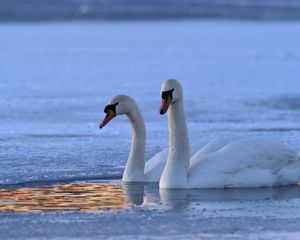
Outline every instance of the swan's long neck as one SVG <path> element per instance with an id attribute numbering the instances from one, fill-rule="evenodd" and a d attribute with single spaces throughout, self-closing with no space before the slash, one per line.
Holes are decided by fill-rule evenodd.
<path id="1" fill-rule="evenodd" d="M 144 121 L 140 112 L 137 106 L 127 115 L 130 121 L 132 129 L 132 141 L 130 154 L 124 171 L 122 180 L 125 182 L 140 182 L 144 181 L 145 154 L 146 136 L 146 131 Z"/>
<path id="2" fill-rule="evenodd" d="M 189 163 L 190 155 L 188 132 L 185 118 L 183 102 L 178 100 L 170 105 L 168 112 L 169 139 L 169 152 L 167 162 L 160 180 L 160 188 L 185 188 L 187 185 L 187 175 Z"/>

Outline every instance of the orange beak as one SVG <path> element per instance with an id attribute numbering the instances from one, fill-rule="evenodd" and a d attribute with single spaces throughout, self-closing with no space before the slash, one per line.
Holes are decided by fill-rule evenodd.
<path id="1" fill-rule="evenodd" d="M 106 115 L 103 120 L 99 126 L 100 129 L 104 127 L 105 125 L 111 121 L 111 119 L 113 119 L 116 115 L 112 110 L 108 110 L 107 114 Z"/>
<path id="2" fill-rule="evenodd" d="M 169 107 L 171 103 L 171 97 L 169 96 L 168 95 L 166 100 L 164 99 L 162 99 L 160 107 L 160 113 L 161 115 L 165 114 L 168 110 Z"/>

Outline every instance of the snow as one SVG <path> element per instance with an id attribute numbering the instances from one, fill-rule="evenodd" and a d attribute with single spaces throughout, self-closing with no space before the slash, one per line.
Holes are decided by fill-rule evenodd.
<path id="1" fill-rule="evenodd" d="M 121 176 L 129 151 L 130 139 L 130 126 L 125 116 L 117 119 L 100 132 L 98 125 L 103 117 L 103 108 L 112 96 L 121 93 L 130 95 L 135 98 L 142 110 L 146 123 L 148 137 L 147 142 L 147 159 L 167 146 L 167 120 L 158 114 L 160 84 L 164 78 L 176 77 L 182 82 L 185 92 L 185 101 L 189 131 L 192 144 L 208 141 L 214 138 L 232 136 L 250 136 L 268 138 L 288 144 L 291 148 L 298 151 L 299 141 L 297 134 L 299 127 L 299 116 L 296 105 L 299 100 L 299 69 L 298 64 L 300 55 L 298 23 L 263 22 L 218 22 L 184 21 L 180 22 L 107 22 L 20 24 L 1 24 L 0 68 L 1 72 L 0 103 L 0 145 L 6 151 L 1 151 L 0 183 L 9 183 L 85 177 L 94 178 L 113 175 Z"/>
<path id="2" fill-rule="evenodd" d="M 159 115 L 158 110 L 160 99 L 159 93 L 162 80 L 175 77 L 183 83 L 185 105 L 191 144 L 197 144 L 220 137 L 255 137 L 274 140 L 285 143 L 299 153 L 300 147 L 299 129 L 300 71 L 300 22 L 178 21 L 108 22 L 88 22 L 24 24 L 1 24 L 0 70 L 0 183 L 2 188 L 41 185 L 58 181 L 87 181 L 91 179 L 120 178 L 128 156 L 131 138 L 129 121 L 124 117 L 116 118 L 100 132 L 98 126 L 103 117 L 103 108 L 111 97 L 118 94 L 126 94 L 135 98 L 142 111 L 147 127 L 147 159 L 168 145 L 167 118 Z M 300 232 L 298 187 L 295 194 L 276 199 L 277 194 L 250 202 L 244 199 L 229 204 L 221 198 L 217 204 L 212 198 L 203 203 L 206 209 L 202 215 L 202 208 L 194 207 L 196 200 L 186 209 L 184 203 L 182 208 L 158 208 L 165 203 L 137 207 L 124 212 L 87 214 L 78 213 L 24 214 L 0 213 L 0 239 L 69 238 L 101 239 L 109 237 L 123 239 L 135 235 L 145 239 L 149 235 L 153 238 L 166 238 L 171 235 L 177 238 L 240 239 L 244 237 L 268 239 L 279 238 L 296 239 Z M 246 198 L 264 194 L 266 190 L 257 189 Z"/>

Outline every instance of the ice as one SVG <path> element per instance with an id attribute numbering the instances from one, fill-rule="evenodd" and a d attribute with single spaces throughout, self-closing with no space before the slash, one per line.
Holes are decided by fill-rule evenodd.
<path id="1" fill-rule="evenodd" d="M 93 22 L 1 24 L 0 67 L 0 185 L 4 187 L 27 182 L 44 184 L 60 181 L 84 181 L 108 178 L 120 178 L 129 153 L 131 137 L 130 125 L 126 117 L 118 117 L 100 131 L 98 126 L 104 114 L 102 110 L 110 98 L 117 94 L 126 94 L 135 98 L 143 113 L 147 128 L 147 159 L 168 145 L 167 118 L 158 114 L 161 81 L 170 77 L 180 80 L 184 88 L 185 107 L 191 143 L 195 144 L 221 137 L 256 137 L 276 140 L 287 144 L 296 151 L 300 152 L 299 76 L 300 44 L 300 22 L 182 21 L 171 21 L 119 22 Z M 73 238 L 102 239 L 112 235 L 117 239 L 130 239 L 133 234 L 144 240 L 149 234 L 154 238 L 167 238 L 170 234 L 175 238 L 241 239 L 245 236 L 251 239 L 262 238 L 270 239 L 277 238 L 297 239 L 299 235 L 299 198 L 274 201 L 260 200 L 249 204 L 243 201 L 227 208 L 225 203 L 206 203 L 207 213 L 198 216 L 200 209 L 176 210 L 167 213 L 140 207 L 129 212 L 94 214 L 68 213 L 38 214 L 24 214 L 2 213 L 0 219 L 1 239 L 28 238 Z"/>
<path id="2" fill-rule="evenodd" d="M 1 24 L 0 68 L 1 72 L 0 91 L 0 145 L 2 150 L 0 154 L 0 183 L 15 183 L 36 180 L 53 180 L 57 179 L 107 176 L 114 173 L 120 176 L 128 155 L 130 143 L 130 125 L 125 117 L 116 118 L 100 132 L 98 125 L 103 116 L 103 108 L 109 99 L 116 94 L 128 94 L 135 98 L 142 110 L 147 126 L 148 133 L 147 146 L 147 158 L 167 146 L 167 120 L 158 114 L 160 82 L 167 78 L 178 78 L 184 86 L 186 111 L 191 142 L 195 143 L 229 135 L 241 137 L 250 136 L 269 138 L 284 142 L 298 150 L 300 142 L 297 136 L 300 115 L 296 109 L 300 88 L 298 63 L 300 56 L 299 41 L 300 35 L 298 23 L 264 22 L 220 22 L 216 21 L 150 22 L 132 22 L 85 22 L 29 24 Z"/>

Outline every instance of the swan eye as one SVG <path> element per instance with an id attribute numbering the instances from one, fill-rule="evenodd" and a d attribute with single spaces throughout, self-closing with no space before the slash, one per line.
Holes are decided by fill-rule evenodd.
<path id="1" fill-rule="evenodd" d="M 116 106 L 120 103 L 116 102 L 118 103 L 112 104 L 107 105 L 104 109 L 104 113 L 108 113 L 108 110 L 112 110 L 116 115 Z"/>
<path id="2" fill-rule="evenodd" d="M 173 89 L 166 91 L 162 91 L 161 95 L 162 99 L 165 99 L 163 100 L 167 101 L 167 97 L 170 96 L 171 100 L 173 99 L 173 95 L 174 87 Z"/>

